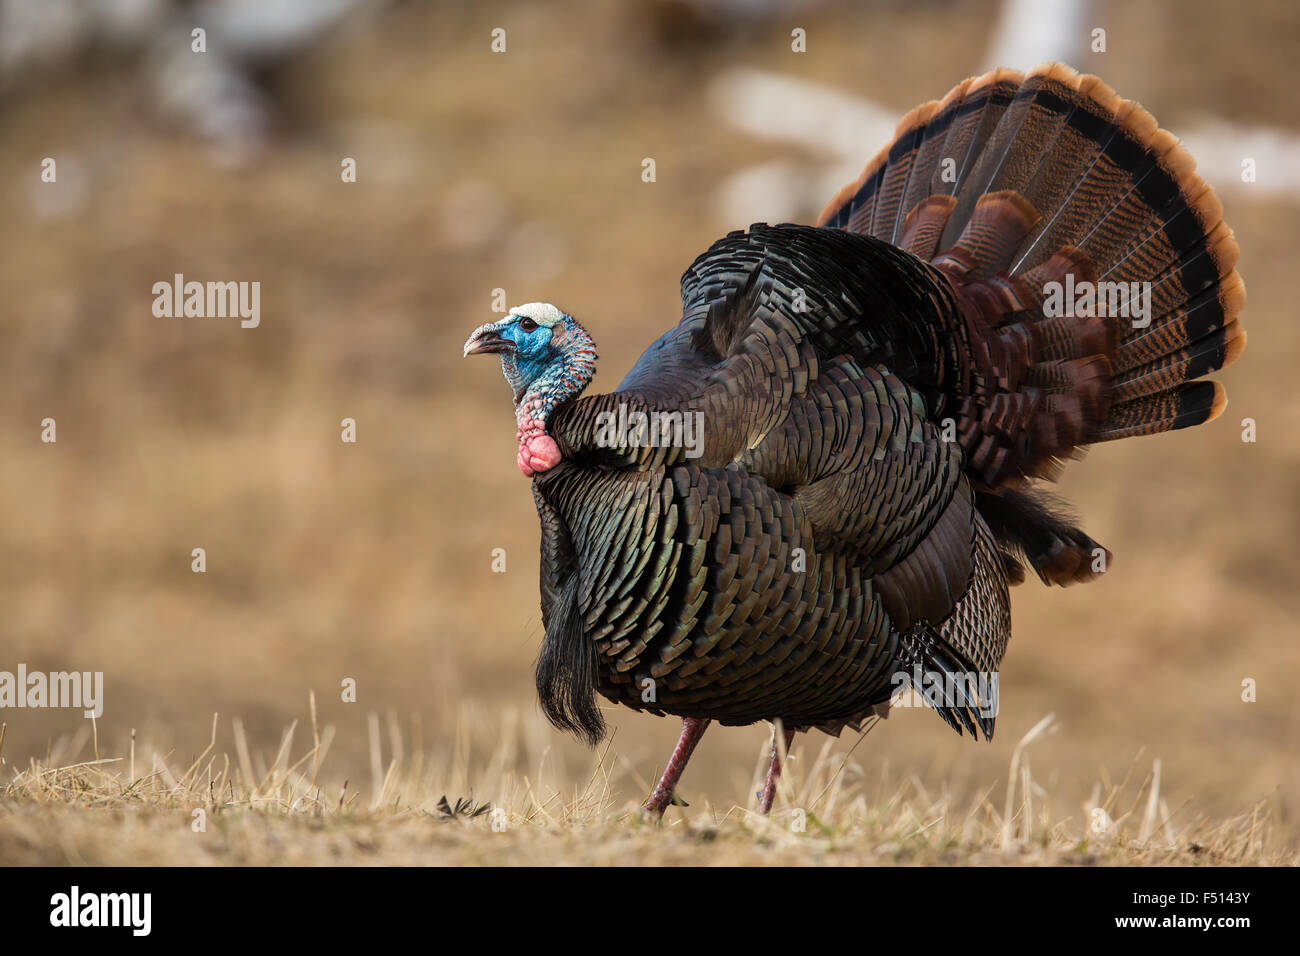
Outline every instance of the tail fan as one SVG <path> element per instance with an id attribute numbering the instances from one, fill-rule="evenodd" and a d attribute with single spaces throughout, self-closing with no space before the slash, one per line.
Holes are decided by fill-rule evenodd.
<path id="1" fill-rule="evenodd" d="M 1247 339 L 1238 319 L 1246 296 L 1235 267 L 1239 251 L 1212 190 L 1195 174 L 1193 158 L 1141 106 L 1120 98 L 1103 82 L 1059 64 L 1046 64 L 1025 75 L 1005 68 L 959 84 L 943 100 L 916 108 L 900 122 L 893 141 L 824 210 L 817 224 L 872 235 L 925 260 L 948 276 L 962 308 L 966 366 L 951 373 L 950 406 L 972 475 L 986 490 L 1016 485 L 1025 477 L 1055 477 L 1062 462 L 1090 443 L 1189 427 L 1217 417 L 1227 402 L 1221 385 L 1199 378 L 1236 360 Z M 1062 567 L 1051 576 L 1079 580 L 1079 573 Z"/>

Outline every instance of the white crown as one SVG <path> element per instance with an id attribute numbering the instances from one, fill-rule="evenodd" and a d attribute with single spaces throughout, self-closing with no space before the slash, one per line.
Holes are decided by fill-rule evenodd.
<path id="1" fill-rule="evenodd" d="M 533 302 L 514 307 L 509 310 L 510 315 L 530 318 L 538 324 L 549 328 L 553 327 L 563 319 L 563 313 L 555 306 L 549 303 L 539 302 Z"/>

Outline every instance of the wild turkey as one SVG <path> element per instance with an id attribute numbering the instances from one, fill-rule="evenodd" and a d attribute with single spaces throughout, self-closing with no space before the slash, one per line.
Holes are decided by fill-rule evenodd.
<path id="1" fill-rule="evenodd" d="M 778 720 L 786 735 L 813 727 L 834 734 L 887 710 L 900 673 L 943 678 L 947 692 L 925 698 L 954 729 L 991 737 L 994 724 L 987 687 L 968 678 L 996 674 L 1009 638 L 1008 584 L 1022 581 L 1027 566 L 1049 585 L 1089 581 L 1105 570 L 1110 556 L 1037 489 L 1086 444 L 1183 428 L 1214 419 L 1227 403 L 1221 385 L 1198 378 L 1235 360 L 1245 345 L 1237 247 L 1214 195 L 1174 137 L 1096 78 L 1053 63 L 1025 75 L 1004 69 L 968 81 L 903 118 L 892 142 L 826 207 L 816 226 L 757 224 L 715 242 L 682 276 L 682 321 L 647 349 L 615 393 L 578 399 L 595 370 L 595 345 L 573 317 L 548 304 L 527 304 L 473 332 L 464 353 L 498 353 L 516 399 L 520 469 L 530 477 L 542 529 L 541 592 L 545 636 L 535 676 L 542 706 L 551 722 L 594 742 L 605 732 L 595 693 L 635 709 L 683 718 L 682 738 L 645 808 L 662 814 L 694 746 L 711 720 L 730 726 Z M 783 749 L 776 740 L 760 809 L 770 809 Z M 1148 300 L 1116 298 L 1117 283 L 1150 283 Z M 696 413 L 703 415 L 702 441 L 683 438 Z M 663 442 L 664 421 L 678 440 Z"/>

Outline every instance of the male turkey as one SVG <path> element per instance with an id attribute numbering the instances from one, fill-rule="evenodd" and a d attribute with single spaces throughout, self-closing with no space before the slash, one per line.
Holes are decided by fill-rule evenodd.
<path id="1" fill-rule="evenodd" d="M 473 332 L 464 353 L 498 353 L 515 397 L 521 469 L 531 482 L 542 529 L 541 598 L 545 635 L 536 674 L 542 708 L 554 724 L 595 742 L 605 731 L 594 693 L 639 710 L 683 718 L 680 741 L 646 808 L 661 815 L 695 745 L 711 720 L 732 726 L 779 720 L 786 746 L 775 746 L 760 809 L 770 809 L 783 751 L 795 732 L 815 728 L 834 734 L 885 711 L 902 675 L 937 675 L 945 693 L 923 696 L 955 730 L 992 736 L 988 685 L 969 678 L 996 673 L 1010 637 L 1008 584 L 1022 581 L 1027 566 L 1049 585 L 1089 581 L 1105 570 L 1110 555 L 1035 490 L 1086 444 L 1189 427 L 1215 418 L 1227 403 L 1221 385 L 1198 378 L 1235 360 L 1245 345 L 1237 247 L 1216 199 L 1174 137 L 1094 77 L 1051 63 L 1024 75 L 1005 68 L 968 81 L 904 117 L 893 140 L 825 209 L 816 226 L 758 224 L 717 241 L 682 276 L 683 319 L 649 348 L 614 393 L 578 399 L 595 371 L 595 344 L 573 317 L 548 304 L 527 304 Z M 700 420 L 702 440 L 683 427 Z"/>

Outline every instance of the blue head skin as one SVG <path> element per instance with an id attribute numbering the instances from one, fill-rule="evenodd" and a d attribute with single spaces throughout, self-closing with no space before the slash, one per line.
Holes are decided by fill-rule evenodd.
<path id="1" fill-rule="evenodd" d="M 545 431 L 549 416 L 557 406 L 581 393 L 594 375 L 596 359 L 595 343 L 574 318 L 548 303 L 532 303 L 514 308 L 501 321 L 486 324 L 476 329 L 464 346 L 464 355 L 499 353 L 503 374 L 513 390 L 520 441 L 519 465 L 526 477 L 547 470 L 560 462 L 559 450 Z"/>

